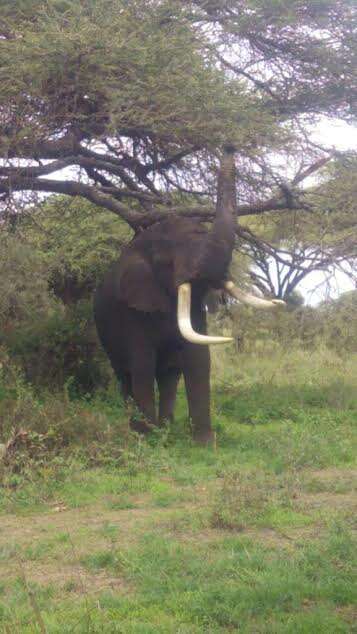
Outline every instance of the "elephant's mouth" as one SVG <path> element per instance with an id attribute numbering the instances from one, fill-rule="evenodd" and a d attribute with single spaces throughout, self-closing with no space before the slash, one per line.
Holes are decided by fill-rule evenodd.
<path id="1" fill-rule="evenodd" d="M 192 343 L 204 345 L 227 343 L 233 341 L 232 337 L 211 336 L 199 334 L 193 329 L 191 321 L 191 283 L 183 283 L 178 288 L 178 306 L 177 310 L 178 326 L 182 337 Z M 232 281 L 227 281 L 224 285 L 224 290 L 228 292 L 231 296 L 241 302 L 259 309 L 272 308 L 285 305 L 285 302 L 281 300 L 266 300 L 245 292 L 237 287 Z"/>

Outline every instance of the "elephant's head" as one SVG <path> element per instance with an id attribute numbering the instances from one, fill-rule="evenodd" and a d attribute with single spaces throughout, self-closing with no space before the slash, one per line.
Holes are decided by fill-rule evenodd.
<path id="1" fill-rule="evenodd" d="M 234 149 L 230 147 L 226 147 L 223 152 L 218 178 L 216 215 L 212 230 L 208 236 L 207 247 L 204 253 L 204 260 L 201 264 L 202 276 L 206 275 L 209 270 L 212 279 L 221 281 L 220 288 L 239 301 L 258 308 L 270 308 L 285 304 L 280 300 L 266 300 L 247 293 L 237 287 L 231 280 L 227 279 L 227 271 L 231 260 L 235 237 L 236 217 L 237 219 Z M 215 337 L 198 334 L 193 330 L 190 317 L 191 311 L 191 284 L 188 279 L 178 286 L 178 324 L 182 336 L 192 342 L 204 345 L 229 342 L 234 339 L 228 337 Z"/>
<path id="2" fill-rule="evenodd" d="M 207 230 L 200 222 L 180 217 L 173 217 L 153 225 L 138 235 L 123 254 L 120 275 L 120 297 L 132 307 L 145 312 L 170 312 L 177 302 L 177 317 L 179 330 L 184 338 L 194 343 L 205 345 L 233 341 L 228 337 L 213 337 L 197 333 L 191 323 L 191 301 L 202 301 L 204 293 L 211 288 L 221 289 L 239 301 L 260 308 L 268 308 L 285 303 L 278 300 L 265 300 L 242 291 L 229 279 L 228 272 L 234 246 L 236 221 L 237 217 L 234 150 L 227 146 L 222 154 L 218 180 L 216 214 L 211 232 Z"/>

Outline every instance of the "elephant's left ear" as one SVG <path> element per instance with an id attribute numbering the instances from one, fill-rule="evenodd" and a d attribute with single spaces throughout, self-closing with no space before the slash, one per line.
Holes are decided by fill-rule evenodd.
<path id="1" fill-rule="evenodd" d="M 119 299 L 124 302 L 130 307 L 143 312 L 168 312 L 172 309 L 170 298 L 156 279 L 153 271 L 150 265 L 139 253 L 131 252 L 122 264 L 119 282 Z"/>

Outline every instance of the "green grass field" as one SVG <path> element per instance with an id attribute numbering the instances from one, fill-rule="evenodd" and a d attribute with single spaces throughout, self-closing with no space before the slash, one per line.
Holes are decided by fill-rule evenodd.
<path id="1" fill-rule="evenodd" d="M 338 633 L 356 631 L 357 603 L 356 495 L 357 359 L 343 360 L 325 351 L 310 354 L 298 352 L 259 357 L 215 358 L 213 400 L 217 447 L 206 449 L 191 445 L 183 392 L 179 397 L 176 426 L 144 439 L 126 432 L 125 414 L 112 387 L 108 392 L 78 403 L 50 395 L 40 400 L 21 386 L 7 428 L 20 423 L 30 431 L 32 445 L 3 467 L 0 494 L 0 630 L 9 633 L 118 632 L 128 634 L 245 632 L 250 633 Z"/>

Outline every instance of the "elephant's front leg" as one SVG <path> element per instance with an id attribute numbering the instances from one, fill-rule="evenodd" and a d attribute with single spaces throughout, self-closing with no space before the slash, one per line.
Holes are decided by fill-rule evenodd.
<path id="1" fill-rule="evenodd" d="M 158 372 L 157 376 L 157 380 L 159 391 L 159 424 L 162 424 L 166 421 L 173 422 L 174 409 L 175 405 L 177 391 L 177 387 L 180 377 L 180 369 L 171 367 L 170 368 L 166 368 Z"/>
<path id="2" fill-rule="evenodd" d="M 136 416 L 136 420 L 131 420 L 131 426 L 137 431 L 144 432 L 149 431 L 150 425 L 157 425 L 157 421 L 155 403 L 155 392 L 154 388 L 156 359 L 155 350 L 148 345 L 145 341 L 139 341 L 132 352 L 131 369 L 131 382 L 133 398 L 136 405 L 143 418 Z"/>
<path id="3" fill-rule="evenodd" d="M 183 367 L 186 390 L 190 417 L 192 421 L 193 429 L 193 438 L 198 442 L 204 444 L 212 443 L 214 438 L 211 425 L 210 410 L 210 353 L 208 347 L 194 344 L 186 344 L 183 351 Z"/>

